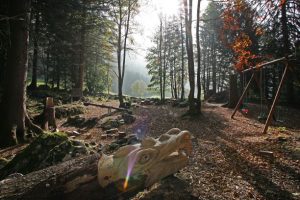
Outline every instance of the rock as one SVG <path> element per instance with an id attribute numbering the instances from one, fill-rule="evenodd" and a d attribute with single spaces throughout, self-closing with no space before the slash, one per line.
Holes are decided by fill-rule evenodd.
<path id="1" fill-rule="evenodd" d="M 80 141 L 74 140 L 69 140 L 67 136 L 63 133 L 45 133 L 37 138 L 28 146 L 20 153 L 18 154 L 1 169 L 0 170 L 0 179 L 7 177 L 10 173 L 16 172 L 24 174 L 27 174 L 33 171 L 39 170 L 49 166 L 54 165 L 67 160 L 74 156 L 78 155 L 87 154 L 92 151 L 92 148 L 86 147 L 84 143 Z"/>
<path id="2" fill-rule="evenodd" d="M 112 151 L 116 150 L 120 148 L 120 144 L 119 146 L 117 143 L 113 143 L 109 145 L 111 151 Z"/>
<path id="3" fill-rule="evenodd" d="M 184 102 L 180 102 L 178 106 L 181 108 L 189 107 L 188 106 L 188 102 L 186 101 L 182 101 Z"/>
<path id="4" fill-rule="evenodd" d="M 117 116 L 109 116 L 111 117 L 107 117 L 101 120 L 100 123 L 100 127 L 104 129 L 105 130 L 114 129 L 112 128 L 117 128 L 122 124 L 119 121 L 116 117 Z"/>
<path id="5" fill-rule="evenodd" d="M 55 114 L 56 118 L 61 118 L 68 117 L 81 114 L 85 114 L 84 113 L 86 110 L 85 106 L 84 106 L 80 104 L 64 104 L 66 105 L 56 106 L 55 109 Z"/>
<path id="6" fill-rule="evenodd" d="M 19 178 L 25 176 L 23 174 L 19 173 L 14 173 L 12 174 L 11 174 L 6 178 L 10 179 L 14 179 Z"/>
<path id="7" fill-rule="evenodd" d="M 136 119 L 136 117 L 132 115 L 127 113 L 123 113 L 122 116 L 124 120 L 124 121 L 126 124 L 130 124 L 134 122 Z"/>
<path id="8" fill-rule="evenodd" d="M 139 108 L 141 106 L 137 103 L 132 103 L 132 107 L 137 108 Z"/>
<path id="9" fill-rule="evenodd" d="M 101 136 L 101 140 L 103 140 L 107 139 L 107 134 L 102 134 Z"/>
<path id="10" fill-rule="evenodd" d="M 136 135 L 132 134 L 128 136 L 127 137 L 127 144 L 133 145 L 134 144 L 140 143 L 141 142 L 137 137 Z"/>
<path id="11" fill-rule="evenodd" d="M 104 153 L 109 154 L 117 150 L 121 147 L 123 146 L 136 144 L 142 142 L 135 136 L 137 135 L 132 134 L 131 135 L 127 135 L 126 137 L 120 139 L 120 138 L 117 140 L 108 145 L 104 146 L 102 150 Z M 125 134 L 123 133 L 121 132 L 121 134 Z"/>
<path id="12" fill-rule="evenodd" d="M 283 136 L 279 136 L 281 137 L 278 137 L 278 141 L 280 142 L 284 142 L 288 141 L 288 138 Z"/>
<path id="13" fill-rule="evenodd" d="M 72 131 L 72 134 L 76 136 L 79 135 L 80 135 L 80 133 L 76 131 Z"/>
<path id="14" fill-rule="evenodd" d="M 273 152 L 269 151 L 260 150 L 259 153 L 265 156 L 272 157 L 273 157 Z"/>
<path id="15" fill-rule="evenodd" d="M 141 105 L 151 105 L 152 104 L 150 100 L 143 100 L 145 101 L 141 101 Z"/>
<path id="16" fill-rule="evenodd" d="M 91 142 L 90 145 L 95 146 L 98 144 L 95 142 Z"/>
<path id="17" fill-rule="evenodd" d="M 128 109 L 131 107 L 131 103 L 129 102 L 124 102 L 123 107 L 123 108 Z"/>
<path id="18" fill-rule="evenodd" d="M 64 162 L 72 159 L 72 156 L 69 154 L 68 154 L 61 160 Z"/>
<path id="19" fill-rule="evenodd" d="M 106 131 L 106 134 L 114 134 L 119 132 L 120 131 L 116 128 L 112 129 L 110 129 Z"/>
<path id="20" fill-rule="evenodd" d="M 107 134 L 107 139 L 113 139 L 114 138 L 113 134 L 109 134 L 108 136 Z"/>
<path id="21" fill-rule="evenodd" d="M 0 158 L 0 168 L 1 170 L 4 166 L 5 168 L 5 166 L 9 161 L 8 160 L 4 158 Z"/>
<path id="22" fill-rule="evenodd" d="M 79 140 L 71 140 L 72 145 L 76 147 L 85 147 L 86 146 L 84 142 Z"/>
<path id="23" fill-rule="evenodd" d="M 121 139 L 126 137 L 126 133 L 124 132 L 119 132 L 118 135 L 118 139 Z"/>

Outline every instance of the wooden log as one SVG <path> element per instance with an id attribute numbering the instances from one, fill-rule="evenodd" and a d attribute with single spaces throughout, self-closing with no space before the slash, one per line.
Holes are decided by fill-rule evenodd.
<path id="1" fill-rule="evenodd" d="M 79 199 L 101 199 L 103 196 L 103 189 L 99 185 L 97 181 L 97 163 L 101 156 L 102 155 L 97 154 L 86 156 L 62 163 L 39 171 L 33 172 L 21 177 L 14 179 L 7 179 L 0 181 L 0 199 L 15 200 L 22 199 L 70 199 L 74 200 Z"/>
<path id="2" fill-rule="evenodd" d="M 114 106 L 109 106 L 101 104 L 97 104 L 85 102 L 84 105 L 87 106 L 93 106 L 105 108 L 119 110 L 117 111 L 122 111 L 129 112 L 129 110 L 128 109 L 113 107 Z"/>
<path id="3" fill-rule="evenodd" d="M 259 64 L 253 67 L 251 67 L 242 71 L 242 73 L 243 73 L 255 70 L 259 70 L 259 69 L 268 65 L 270 65 L 280 62 L 285 61 L 285 62 L 289 61 L 289 59 L 294 57 L 293 53 L 292 55 L 290 55 L 286 57 L 279 58 L 271 61 Z"/>

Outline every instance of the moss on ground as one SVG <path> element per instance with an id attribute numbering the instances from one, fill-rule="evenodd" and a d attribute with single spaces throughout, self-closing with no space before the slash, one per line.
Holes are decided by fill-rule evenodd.
<path id="1" fill-rule="evenodd" d="M 55 112 L 56 118 L 65 118 L 71 116 L 82 114 L 86 111 L 86 109 L 84 105 L 78 104 L 64 104 L 66 105 L 56 106 L 55 108 Z"/>
<path id="2" fill-rule="evenodd" d="M 89 153 L 89 151 L 85 144 L 79 141 L 75 141 L 69 140 L 66 134 L 62 133 L 45 133 L 37 138 L 28 146 L 20 153 L 18 154 L 0 170 L 0 180 L 13 173 L 18 173 L 25 174 L 53 165 L 72 158 L 80 154 L 80 155 Z"/>

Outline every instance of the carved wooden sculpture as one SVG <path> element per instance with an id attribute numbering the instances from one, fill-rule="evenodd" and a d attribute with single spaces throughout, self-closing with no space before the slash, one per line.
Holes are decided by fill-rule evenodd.
<path id="1" fill-rule="evenodd" d="M 191 155 L 192 150 L 191 135 L 188 131 L 181 131 L 175 128 L 162 135 L 157 139 L 151 138 L 147 138 L 140 144 L 124 146 L 120 148 L 117 152 L 110 156 L 105 155 L 103 154 L 98 164 L 98 181 L 103 188 L 110 185 L 115 185 L 120 189 L 125 191 L 130 189 L 130 190 L 141 184 L 147 187 L 167 176 L 175 173 L 187 165 L 188 161 L 188 156 Z"/>
<path id="2" fill-rule="evenodd" d="M 133 193 L 146 186 L 149 186 L 167 176 L 175 173 L 188 164 L 188 156 L 192 152 L 191 136 L 188 131 L 181 131 L 178 129 L 172 129 L 157 139 L 149 138 L 145 139 L 141 144 L 131 145 L 122 147 L 112 156 L 94 154 L 72 160 L 38 171 L 30 173 L 21 177 L 0 180 L 0 199 L 10 200 L 39 199 L 64 199 L 77 200 L 88 199 L 92 200 L 105 199 L 117 199 L 124 191 Z M 99 182 L 101 186 L 97 183 L 97 177 Z"/>

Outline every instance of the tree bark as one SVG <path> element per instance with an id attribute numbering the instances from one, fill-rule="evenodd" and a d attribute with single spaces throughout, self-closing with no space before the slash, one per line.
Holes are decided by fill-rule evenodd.
<path id="1" fill-rule="evenodd" d="M 229 92 L 229 98 L 228 107 L 231 108 L 235 108 L 235 107 L 238 102 L 239 97 L 238 96 L 237 78 L 237 75 L 235 74 L 231 74 L 230 76 L 229 85 L 230 83 Z"/>
<path id="2" fill-rule="evenodd" d="M 97 163 L 100 157 L 99 153 L 91 155 L 65 162 L 39 171 L 33 172 L 22 177 L 14 179 L 6 180 L 0 182 L 0 199 L 13 200 L 22 199 L 94 199 L 99 199 L 100 197 L 104 197 L 103 189 L 97 184 Z"/>
<path id="3" fill-rule="evenodd" d="M 184 70 L 185 65 L 184 60 L 184 38 L 183 31 L 182 18 L 181 20 L 180 26 L 181 36 L 181 100 L 184 100 L 185 96 L 184 80 L 185 68 Z"/>
<path id="4" fill-rule="evenodd" d="M 177 88 L 177 80 L 176 65 L 176 58 L 174 58 L 174 69 L 173 70 L 174 74 L 173 72 L 174 76 L 173 80 L 174 82 L 174 93 L 175 99 L 178 99 Z"/>
<path id="5" fill-rule="evenodd" d="M 85 70 L 85 43 L 86 25 L 86 10 L 82 10 L 83 13 L 82 14 L 83 22 L 80 33 L 80 45 L 79 62 L 79 70 L 78 85 L 77 89 L 78 87 L 80 90 L 82 95 L 83 90 Z"/>
<path id="6" fill-rule="evenodd" d="M 166 43 L 167 39 L 167 35 L 166 31 L 167 31 L 165 27 L 164 38 L 164 56 L 163 60 L 164 58 L 163 69 L 163 102 L 165 101 L 165 97 L 166 85 L 166 79 L 167 63 L 167 47 Z M 165 21 L 165 25 L 166 23 L 166 18 L 164 19 Z"/>
<path id="7" fill-rule="evenodd" d="M 187 5 L 187 0 L 183 0 L 184 7 L 185 11 L 185 18 L 186 34 L 186 38 L 187 38 L 186 42 L 188 59 L 188 69 L 189 77 L 190 91 L 188 99 L 189 99 L 189 113 L 194 114 L 196 110 L 194 98 L 195 86 L 195 80 L 194 63 L 193 46 L 192 27 L 191 28 L 192 22 L 192 0 L 189 0 L 189 5 Z"/>
<path id="8" fill-rule="evenodd" d="M 216 75 L 217 74 L 216 71 L 216 54 L 215 41 L 214 43 L 215 37 L 213 33 L 212 37 L 211 44 L 212 53 L 211 51 L 211 55 L 212 71 L 212 86 L 213 86 L 212 90 L 212 94 L 216 94 L 217 83 L 215 82 L 217 82 Z"/>
<path id="9" fill-rule="evenodd" d="M 197 68 L 197 102 L 196 111 L 199 113 L 201 113 L 201 81 L 200 77 L 201 69 L 201 56 L 200 39 L 200 10 L 201 0 L 198 0 L 197 13 L 197 19 L 196 32 L 197 50 L 198 65 Z"/>
<path id="10" fill-rule="evenodd" d="M 37 88 L 37 71 L 38 53 L 38 39 L 39 31 L 40 17 L 39 12 L 40 11 L 36 10 L 35 15 L 35 28 L 33 41 L 34 51 L 33 55 L 32 70 L 32 78 L 31 83 L 29 87 L 29 88 L 34 90 L 35 89 Z"/>
<path id="11" fill-rule="evenodd" d="M 161 101 L 163 101 L 163 76 L 162 71 L 163 73 L 162 69 L 163 65 L 162 67 L 162 49 L 163 35 L 163 31 L 162 16 L 160 16 L 160 30 L 159 47 L 159 70 L 160 86 L 160 91 Z"/>
<path id="12" fill-rule="evenodd" d="M 122 86 L 122 74 L 121 65 L 121 61 L 122 43 L 121 45 L 122 39 L 122 22 L 123 24 L 122 15 L 123 15 L 122 10 L 121 0 L 118 1 L 119 5 L 119 9 L 118 30 L 118 40 L 117 55 L 118 73 L 118 96 L 120 105 L 121 107 L 124 103 L 123 99 Z"/>
<path id="13" fill-rule="evenodd" d="M 0 120 L 0 147 L 6 147 L 15 144 L 16 141 L 14 137 L 16 135 L 19 142 L 23 142 L 25 133 L 25 113 L 26 81 L 28 62 L 27 54 L 29 21 L 28 13 L 30 6 L 30 0 L 11 0 L 9 3 L 9 14 L 11 18 L 9 22 L 10 24 L 10 46 L 8 54 L 8 60 L 6 72 L 6 79 L 4 87 L 4 92 L 0 108 L 1 113 Z M 20 16 L 16 19 L 14 16 Z"/>
<path id="14" fill-rule="evenodd" d="M 283 51 L 283 56 L 288 56 L 290 52 L 290 44 L 288 27 L 287 20 L 287 12 L 286 14 L 287 1 L 281 1 L 283 2 L 281 6 L 281 22 L 283 39 L 284 49 L 283 47 L 284 53 Z M 287 100 L 289 104 L 294 104 L 294 87 L 293 72 L 290 71 L 292 70 L 288 70 L 287 75 Z"/>

